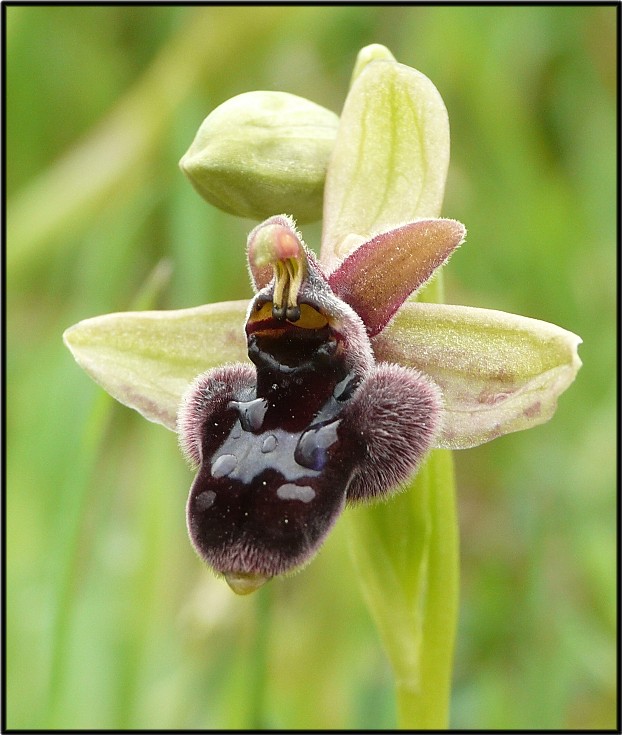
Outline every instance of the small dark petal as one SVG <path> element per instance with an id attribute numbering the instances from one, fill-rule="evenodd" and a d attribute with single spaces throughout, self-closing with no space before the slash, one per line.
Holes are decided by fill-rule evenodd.
<path id="1" fill-rule="evenodd" d="M 440 429 L 442 414 L 442 402 L 440 389 L 416 370 L 395 365 L 381 363 L 364 379 L 344 414 L 344 423 L 355 439 L 364 445 L 363 460 L 358 466 L 347 492 L 347 501 L 352 502 L 379 499 L 385 497 L 413 474 L 424 456 L 432 447 L 434 440 Z"/>
<path id="2" fill-rule="evenodd" d="M 430 278 L 435 269 L 443 264 L 464 239 L 466 231 L 462 223 L 446 219 L 425 219 L 413 222 L 379 234 L 352 251 L 329 277 L 329 283 L 335 294 L 349 304 L 363 320 L 370 338 L 381 332 L 406 299 L 426 281 Z"/>

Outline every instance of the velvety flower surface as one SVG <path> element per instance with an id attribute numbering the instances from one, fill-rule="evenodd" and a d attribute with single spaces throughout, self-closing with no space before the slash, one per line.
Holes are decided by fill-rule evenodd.
<path id="1" fill-rule="evenodd" d="M 188 531 L 198 554 L 239 593 L 251 592 L 272 576 L 296 569 L 312 558 L 346 503 L 384 498 L 415 472 L 423 456 L 433 447 L 466 448 L 550 419 L 558 397 L 573 380 L 580 365 L 577 336 L 552 324 L 500 312 L 459 306 L 419 303 L 412 298 L 465 239 L 465 227 L 451 219 L 438 219 L 448 161 L 449 135 L 446 110 L 435 88 L 424 76 L 381 53 L 359 63 L 339 124 L 325 183 L 322 247 L 319 261 L 307 248 L 288 215 L 273 216 L 251 231 L 247 242 L 255 298 L 176 311 L 111 314 L 83 321 L 65 331 L 64 340 L 79 364 L 114 397 L 179 434 L 181 447 L 197 471 L 187 505 Z"/>
<path id="2" fill-rule="evenodd" d="M 439 265 L 462 240 L 465 228 L 451 220 L 422 221 L 375 239 L 355 252 L 328 277 L 302 242 L 290 218 L 277 215 L 256 228 L 249 236 L 249 262 L 258 293 L 249 305 L 246 330 L 248 354 L 254 366 L 240 364 L 211 370 L 199 376 L 185 396 L 178 417 L 179 440 L 188 457 L 199 469 L 190 494 L 187 511 L 189 533 L 200 556 L 240 591 L 251 590 L 268 578 L 296 569 L 313 555 L 347 502 L 380 498 L 412 474 L 440 430 L 443 398 L 436 385 L 415 369 L 376 361 L 369 336 L 380 332 L 404 299 L 428 277 L 432 270 L 401 256 L 416 237 L 431 251 L 429 261 Z M 377 255 L 379 247 L 400 272 L 400 283 L 388 277 Z M 274 277 L 267 283 L 266 264 L 274 269 Z"/>

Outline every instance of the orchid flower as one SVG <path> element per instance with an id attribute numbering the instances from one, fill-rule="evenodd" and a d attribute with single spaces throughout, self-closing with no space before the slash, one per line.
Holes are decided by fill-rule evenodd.
<path id="1" fill-rule="evenodd" d="M 240 594 L 249 593 L 271 578 L 300 568 L 314 556 L 345 505 L 386 498 L 414 475 L 430 448 L 471 448 L 504 434 L 538 425 L 553 416 L 559 395 L 571 384 L 580 366 L 577 335 L 542 321 L 485 309 L 418 302 L 415 297 L 465 239 L 465 227 L 455 220 L 439 218 L 449 157 L 449 133 L 446 110 L 438 92 L 424 75 L 400 64 L 377 47 L 368 47 L 360 56 L 338 126 L 320 111 L 317 127 L 322 157 L 312 138 L 285 133 L 287 106 L 278 115 L 280 154 L 316 161 L 314 169 L 278 167 L 278 178 L 298 177 L 288 214 L 269 212 L 271 187 L 243 170 L 247 156 L 227 152 L 237 175 L 227 181 L 227 210 L 234 211 L 236 196 L 248 203 L 247 190 L 264 192 L 252 208 L 268 217 L 249 234 L 247 248 L 254 299 L 206 305 L 183 310 L 118 313 L 87 319 L 66 330 L 64 340 L 81 367 L 116 399 L 179 434 L 180 447 L 197 470 L 186 509 L 189 533 L 198 554 Z M 322 244 L 319 259 L 306 247 L 292 217 L 311 189 L 317 194 L 319 177 L 324 188 Z M 188 171 L 203 153 L 208 135 L 205 130 L 186 161 Z M 217 129 L 240 131 L 240 105 Z M 221 200 L 210 180 L 194 186 L 212 201 Z M 238 137 L 245 150 L 253 150 L 252 126 Z M 287 208 L 287 187 L 280 186 L 278 204 Z M 201 175 L 201 162 L 189 175 Z"/>

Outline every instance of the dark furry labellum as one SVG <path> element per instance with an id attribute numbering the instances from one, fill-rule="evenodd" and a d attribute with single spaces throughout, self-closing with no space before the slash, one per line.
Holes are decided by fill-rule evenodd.
<path id="1" fill-rule="evenodd" d="M 198 377 L 184 399 L 178 420 L 182 448 L 198 469 L 187 504 L 187 520 L 190 537 L 199 555 L 239 593 L 251 592 L 271 577 L 298 569 L 313 557 L 347 502 L 381 499 L 412 474 L 423 455 L 428 451 L 440 425 L 441 405 L 439 389 L 415 370 L 387 364 L 376 364 L 364 324 L 352 308 L 335 296 L 311 253 L 306 250 L 284 217 L 277 220 L 269 234 L 270 260 L 276 274 L 270 283 L 259 291 L 250 307 L 245 330 L 251 364 L 238 364 L 211 370 Z"/>

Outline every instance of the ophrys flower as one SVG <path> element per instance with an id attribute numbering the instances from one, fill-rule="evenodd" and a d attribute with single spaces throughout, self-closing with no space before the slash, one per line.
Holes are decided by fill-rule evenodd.
<path id="1" fill-rule="evenodd" d="M 271 576 L 295 569 L 312 557 L 346 502 L 384 497 L 412 473 L 429 447 L 466 448 L 545 421 L 553 414 L 559 394 L 571 383 L 580 365 L 577 335 L 540 321 L 489 310 L 415 302 L 409 298 L 446 260 L 464 238 L 464 227 L 453 220 L 433 219 L 440 209 L 449 154 L 447 113 L 436 89 L 424 76 L 380 54 L 362 55 L 340 121 L 326 177 L 322 245 L 319 263 L 305 246 L 288 216 L 271 217 L 249 236 L 249 260 L 256 293 L 254 300 L 211 305 L 178 311 L 113 314 L 84 321 L 66 331 L 65 340 L 77 360 L 109 393 L 149 418 L 179 431 L 184 451 L 199 468 L 188 503 L 189 534 L 201 556 L 239 592 L 251 591 Z M 243 147 L 253 143 L 245 126 Z M 317 188 L 317 170 L 307 185 Z"/>
<path id="2" fill-rule="evenodd" d="M 379 333 L 406 297 L 421 284 L 421 268 L 399 268 L 396 276 L 386 279 L 383 270 L 397 268 L 407 239 L 411 248 L 434 249 L 434 260 L 440 264 L 462 240 L 465 228 L 451 220 L 420 221 L 362 246 L 330 275 L 324 273 L 312 253 L 304 246 L 290 219 L 277 215 L 256 228 L 249 237 L 248 256 L 258 294 L 250 303 L 245 329 L 251 366 L 242 364 L 213 369 L 198 377 L 184 398 L 178 422 L 181 445 L 192 462 L 200 467 L 187 506 L 188 528 L 197 552 L 239 592 L 251 591 L 267 579 L 299 567 L 313 556 L 347 502 L 381 498 L 411 475 L 437 435 L 442 421 L 442 396 L 437 386 L 415 369 L 376 361 L 369 335 Z M 275 273 L 266 285 L 266 266 Z M 377 261 L 376 250 L 381 249 L 385 261 Z M 369 319 L 363 320 L 353 307 L 358 307 Z"/>

